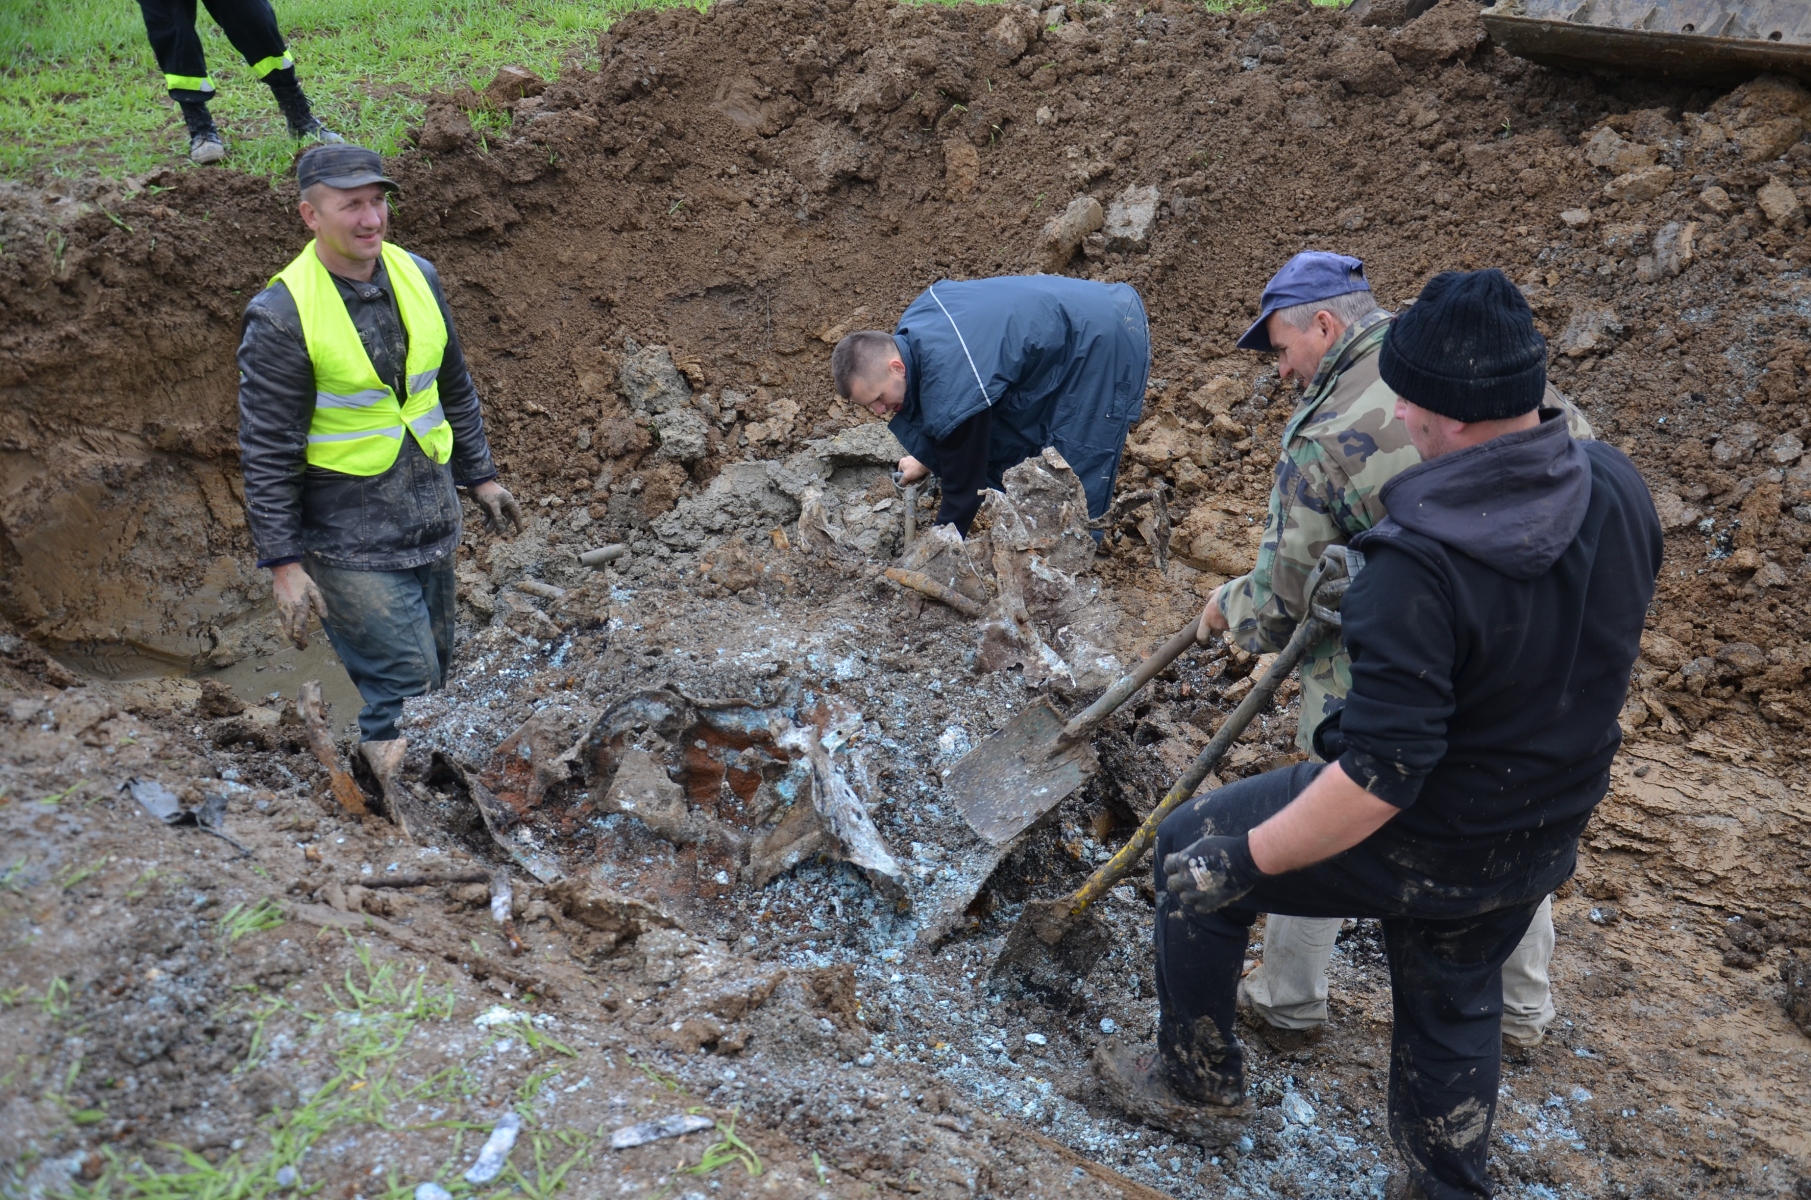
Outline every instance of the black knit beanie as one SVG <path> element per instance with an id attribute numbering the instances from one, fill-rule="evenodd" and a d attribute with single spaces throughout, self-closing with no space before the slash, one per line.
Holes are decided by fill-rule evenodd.
<path id="1" fill-rule="evenodd" d="M 1501 270 L 1487 269 L 1471 272 L 1442 272 L 1427 283 L 1416 302 L 1395 319 L 1381 350 L 1379 365 L 1382 379 L 1398 395 L 1420 407 L 1460 421 L 1473 422 L 1515 417 L 1538 408 L 1546 385 L 1546 341 L 1533 326 L 1532 312 L 1521 293 Z"/>

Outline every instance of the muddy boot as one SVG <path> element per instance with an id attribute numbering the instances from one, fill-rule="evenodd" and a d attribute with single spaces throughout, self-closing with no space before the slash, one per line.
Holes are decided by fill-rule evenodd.
<path id="1" fill-rule="evenodd" d="M 1419 1186 L 1407 1172 L 1399 1169 L 1395 1171 L 1385 1182 L 1383 1194 L 1385 1200 L 1429 1200 L 1426 1191 Z"/>
<path id="2" fill-rule="evenodd" d="M 1531 1051 L 1544 1043 L 1545 1033 L 1543 1029 L 1537 1029 L 1525 1026 L 1513 1026 L 1505 1021 L 1502 1027 L 1502 1038 L 1506 1049 L 1513 1048 L 1524 1051 Z"/>
<path id="3" fill-rule="evenodd" d="M 1502 1058 L 1506 1061 L 1519 1064 L 1525 1064 L 1534 1060 L 1536 1051 L 1545 1041 L 1544 1030 L 1518 1030 L 1505 1024 L 1502 1031 Z"/>
<path id="4" fill-rule="evenodd" d="M 189 158 L 198 165 L 208 165 L 221 161 L 227 154 L 223 139 L 215 127 L 205 101 L 184 101 L 179 104 L 189 137 Z"/>
<path id="5" fill-rule="evenodd" d="M 1158 1051 L 1154 1047 L 1137 1045 L 1120 1038 L 1110 1038 L 1097 1046 L 1093 1056 L 1094 1071 L 1108 1102 L 1127 1117 L 1176 1134 L 1209 1149 L 1234 1143 L 1245 1131 L 1247 1117 L 1242 1087 L 1223 1088 L 1212 1098 L 1195 1099 L 1182 1094 L 1171 1084 Z"/>
<path id="6" fill-rule="evenodd" d="M 1275 1025 L 1250 1008 L 1241 1008 L 1240 1013 L 1243 1023 L 1277 1054 L 1286 1056 L 1310 1049 L 1322 1040 L 1325 1026 L 1317 1025 L 1302 1029 L 1294 1029 Z"/>
<path id="7" fill-rule="evenodd" d="M 299 84 L 274 80 L 269 81 L 274 96 L 285 118 L 290 135 L 298 141 L 315 141 L 328 144 L 341 144 L 346 139 L 329 129 L 312 113 L 310 105 Z"/>
<path id="8" fill-rule="evenodd" d="M 359 742 L 359 752 L 373 775 L 377 776 L 377 786 L 384 791 L 384 809 L 409 841 L 426 845 L 427 823 L 421 808 L 402 780 L 402 756 L 409 746 L 409 738 L 398 737 L 384 742 Z"/>

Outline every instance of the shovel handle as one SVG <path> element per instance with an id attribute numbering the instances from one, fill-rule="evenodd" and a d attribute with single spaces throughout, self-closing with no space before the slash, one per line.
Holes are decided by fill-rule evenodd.
<path id="1" fill-rule="evenodd" d="M 1335 627 L 1318 612 L 1299 624 L 1286 646 L 1260 680 L 1222 724 L 1185 773 L 1173 785 L 1124 847 L 1102 866 L 1069 898 L 1068 913 L 1078 915 L 1131 873 L 1154 842 L 1159 824 L 1179 805 L 1190 798 L 1255 716 L 1268 704 L 1283 681 L 1294 671 L 1310 649 Z"/>
<path id="2" fill-rule="evenodd" d="M 1092 704 L 1068 722 L 1058 736 L 1057 744 L 1059 751 L 1087 736 L 1114 711 L 1196 643 L 1199 620 L 1194 618 L 1134 670 L 1117 681 Z"/>

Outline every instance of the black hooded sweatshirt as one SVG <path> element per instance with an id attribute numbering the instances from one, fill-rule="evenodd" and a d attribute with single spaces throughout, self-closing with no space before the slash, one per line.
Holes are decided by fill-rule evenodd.
<path id="1" fill-rule="evenodd" d="M 1343 709 L 1329 717 L 1316 735 L 1320 752 L 1373 794 L 1403 810 L 1375 835 L 1390 858 L 1434 878 L 1466 884 L 1508 879 L 1547 864 L 1569 872 L 1575 842 L 1608 786 L 1608 767 L 1620 743 L 1619 716 L 1661 560 L 1662 536 L 1649 492 L 1632 463 L 1612 446 L 1572 440 L 1564 420 L 1548 418 L 1535 427 L 1422 463 L 1396 476 L 1381 491 L 1389 516 L 1352 543 L 1365 559 L 1343 604 L 1344 638 L 1352 660 L 1352 687 Z"/>

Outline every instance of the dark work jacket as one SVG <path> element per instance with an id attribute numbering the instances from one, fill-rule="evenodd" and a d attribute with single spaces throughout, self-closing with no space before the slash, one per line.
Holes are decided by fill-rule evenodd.
<path id="1" fill-rule="evenodd" d="M 1570 873 L 1577 838 L 1607 789 L 1609 765 L 1621 742 L 1618 719 L 1661 560 L 1663 538 L 1647 488 L 1629 459 L 1605 442 L 1575 442 L 1557 414 L 1538 426 L 1420 464 L 1396 476 L 1381 491 L 1390 516 L 1352 542 L 1365 558 L 1343 603 L 1344 638 L 1352 660 L 1352 687 L 1344 705 L 1317 731 L 1317 749 L 1368 791 L 1404 811 L 1373 835 L 1375 847 L 1405 867 L 1457 884 L 1481 885 L 1535 874 L 1554 887 Z"/>
<path id="2" fill-rule="evenodd" d="M 495 476 L 477 397 L 436 271 L 425 259 L 411 255 L 426 277 L 446 322 L 448 339 L 438 378 L 439 398 L 455 437 L 449 464 L 435 464 L 406 432 L 396 462 L 383 474 L 363 478 L 307 465 L 306 438 L 315 403 L 314 373 L 293 299 L 282 282 L 273 283 L 247 305 L 238 355 L 241 459 L 249 523 L 261 566 L 276 566 L 309 555 L 328 565 L 352 569 L 405 570 L 450 555 L 460 536 L 460 506 L 454 484 L 471 485 Z M 377 374 L 402 396 L 407 339 L 381 261 L 370 283 L 333 278 Z"/>
<path id="3" fill-rule="evenodd" d="M 905 404 L 889 426 L 906 450 L 942 477 L 944 501 L 939 520 L 965 532 L 979 505 L 977 488 L 1001 485 L 1003 471 L 1051 446 L 1063 454 L 1082 481 L 1092 517 L 1105 513 L 1127 430 L 1140 414 L 1150 361 L 1149 331 L 1143 304 L 1132 286 L 1046 275 L 937 282 L 905 309 L 894 335 L 906 372 Z"/>

